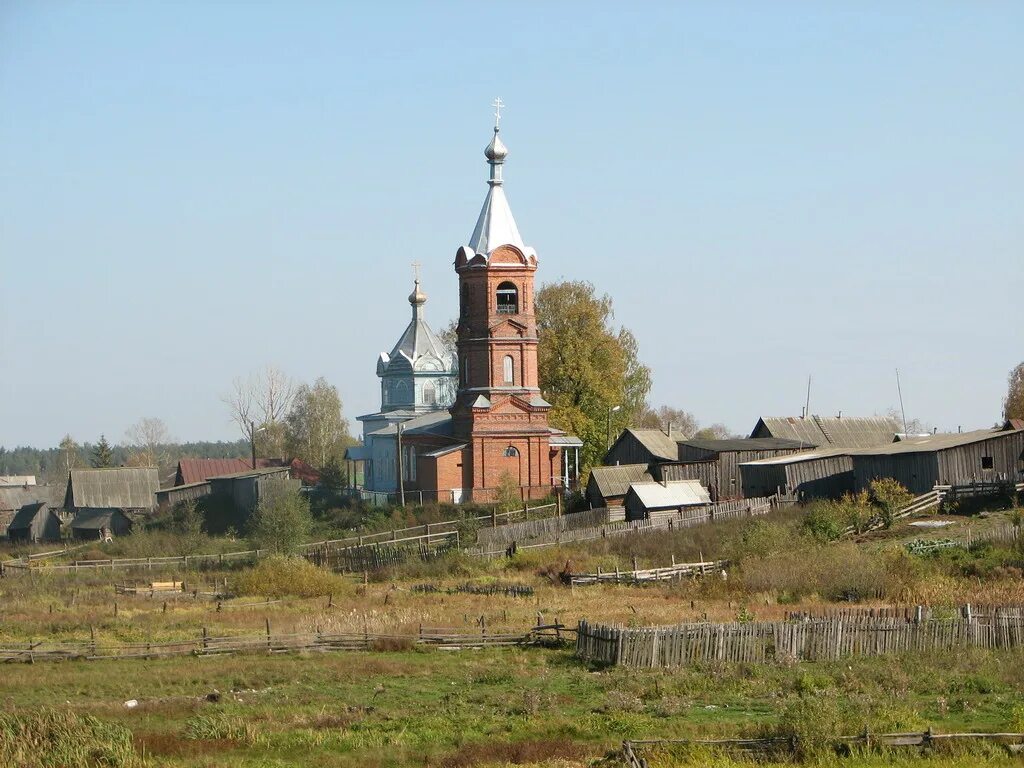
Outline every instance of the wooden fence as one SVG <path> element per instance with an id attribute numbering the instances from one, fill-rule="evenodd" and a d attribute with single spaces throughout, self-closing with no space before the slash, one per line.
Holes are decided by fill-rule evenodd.
<path id="1" fill-rule="evenodd" d="M 649 519 L 608 523 L 599 526 L 578 528 L 540 535 L 522 542 L 515 540 L 517 550 L 553 546 L 637 533 L 646 533 L 670 531 L 686 527 L 728 519 L 742 518 L 767 514 L 773 507 L 774 496 L 762 498 L 723 502 L 710 505 L 704 513 L 691 517 L 673 517 L 655 520 Z M 487 545 L 463 549 L 468 554 L 490 557 L 507 555 L 507 548 L 497 548 Z M 692 515 L 694 511 L 690 510 L 685 514 Z"/>
<path id="2" fill-rule="evenodd" d="M 0 662 L 30 662 L 80 659 L 88 660 L 198 656 L 252 652 L 364 651 L 398 649 L 418 645 L 429 645 L 452 650 L 500 646 L 550 644 L 560 642 L 575 630 L 560 624 L 539 624 L 527 630 L 490 629 L 483 622 L 478 630 L 467 632 L 463 629 L 420 627 L 418 634 L 340 633 L 272 633 L 268 619 L 265 632 L 245 635 L 211 636 L 205 628 L 200 636 L 178 641 L 114 644 L 97 641 L 94 634 L 89 640 L 56 643 L 38 642 L 0 646 Z"/>
<path id="3" fill-rule="evenodd" d="M 617 570 L 603 573 L 600 568 L 594 574 L 574 574 L 570 577 L 572 586 L 590 585 L 602 583 L 621 584 L 638 584 L 652 582 L 677 580 L 686 577 L 719 573 L 729 565 L 729 560 L 705 561 L 693 563 L 675 564 L 674 559 L 671 566 L 658 568 L 623 571 Z"/>
<path id="4" fill-rule="evenodd" d="M 608 522 L 608 511 L 605 507 L 555 517 L 511 523 L 498 527 L 480 529 L 477 533 L 477 544 L 486 548 L 504 547 L 514 541 L 523 541 L 546 537 L 557 537 L 558 534 L 577 529 L 599 526 Z"/>
<path id="5" fill-rule="evenodd" d="M 929 652 L 971 647 L 1003 649 L 1024 647 L 1024 614 L 1016 607 L 988 615 L 915 621 L 909 622 L 899 618 L 866 617 L 846 619 L 712 624 L 703 623 L 641 629 L 594 625 L 581 620 L 577 635 L 577 656 L 599 662 L 641 668 L 677 667 L 693 663 L 716 661 L 759 663 L 784 660 L 801 661 L 834 660 L 850 656 L 868 656 L 904 652 Z"/>

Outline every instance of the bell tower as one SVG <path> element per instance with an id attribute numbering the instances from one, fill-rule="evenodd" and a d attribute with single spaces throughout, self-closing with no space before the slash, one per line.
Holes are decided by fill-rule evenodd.
<path id="1" fill-rule="evenodd" d="M 456 251 L 455 270 L 459 277 L 460 304 L 457 337 L 459 380 L 457 399 L 451 410 L 454 436 L 467 443 L 474 496 L 483 501 L 508 473 L 522 487 L 524 498 L 545 495 L 551 490 L 552 467 L 557 473 L 557 450 L 551 452 L 548 419 L 549 404 L 541 397 L 537 371 L 537 329 L 534 304 L 534 280 L 538 262 L 535 250 L 524 245 L 505 195 L 502 173 L 508 150 L 500 138 L 500 103 L 497 99 L 493 136 L 484 153 L 489 166 L 488 192 L 469 243 Z"/>

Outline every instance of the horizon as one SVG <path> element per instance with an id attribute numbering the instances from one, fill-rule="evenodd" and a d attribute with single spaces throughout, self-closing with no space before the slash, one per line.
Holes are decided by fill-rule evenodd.
<path id="1" fill-rule="evenodd" d="M 999 423 L 1007 377 L 1024 350 L 1024 310 L 1012 291 L 1024 284 L 1021 125 L 1024 121 L 1024 52 L 1016 39 L 1024 7 L 1009 3 L 858 8 L 793 6 L 787 15 L 752 5 L 646 8 L 643 15 L 616 7 L 568 5 L 546 10 L 542 26 L 531 8 L 506 8 L 492 37 L 493 9 L 468 4 L 394 12 L 268 3 L 239 14 L 228 6 L 42 5 L 13 3 L 0 12 L 0 144 L 0 242 L 6 278 L 0 282 L 0 447 L 54 447 L 67 432 L 80 443 L 123 443 L 126 430 L 143 417 L 160 418 L 180 443 L 240 439 L 221 398 L 235 378 L 272 363 L 302 382 L 322 375 L 339 390 L 350 426 L 379 405 L 376 355 L 391 348 L 408 321 L 414 261 L 420 262 L 428 322 L 438 331 L 457 313 L 454 251 L 468 240 L 487 189 L 483 150 L 492 133 L 492 99 L 501 96 L 506 190 L 523 240 L 539 252 L 538 282 L 584 279 L 614 299 L 615 321 L 633 331 L 655 380 L 649 399 L 745 435 L 761 416 L 799 416 L 811 374 L 810 414 L 880 417 L 898 406 L 897 367 L 907 415 L 950 433 Z"/>

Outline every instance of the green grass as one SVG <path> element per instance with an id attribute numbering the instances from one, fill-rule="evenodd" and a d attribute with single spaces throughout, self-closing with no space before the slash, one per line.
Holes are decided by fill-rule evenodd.
<path id="1" fill-rule="evenodd" d="M 148 661 L 13 665 L 4 669 L 5 700 L 11 713 L 31 713 L 46 706 L 131 732 L 136 753 L 149 766 L 393 766 L 503 764 L 522 759 L 527 766 L 556 758 L 577 766 L 617 748 L 623 739 L 653 737 L 702 738 L 776 732 L 790 724 L 785 715 L 802 706 L 813 714 L 822 701 L 843 712 L 843 727 L 880 730 L 931 725 L 940 731 L 1007 729 L 1021 713 L 1024 672 L 1016 655 L 979 653 L 923 658 L 888 657 L 792 667 L 721 665 L 644 672 L 586 667 L 566 652 L 532 649 L 447 652 L 351 653 L 311 657 L 259 655 Z M 123 707 L 128 699 L 140 700 L 135 710 Z M 220 701 L 205 700 L 216 689 Z"/>

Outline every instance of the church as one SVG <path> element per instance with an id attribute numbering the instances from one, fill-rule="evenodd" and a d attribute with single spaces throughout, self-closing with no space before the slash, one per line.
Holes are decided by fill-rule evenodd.
<path id="1" fill-rule="evenodd" d="M 489 167 L 488 191 L 469 242 L 457 249 L 454 266 L 459 282 L 460 303 L 454 356 L 427 325 L 423 311 L 426 298 L 417 279 L 410 300 L 413 318 L 390 354 L 382 353 L 376 366 L 381 382 L 380 412 L 359 417 L 363 425 L 363 447 L 350 451 L 349 458 L 364 461 L 364 489 L 368 498 L 404 492 L 406 500 L 432 500 L 454 502 L 492 500 L 499 485 L 517 484 L 523 499 L 539 498 L 575 486 L 581 441 L 548 424 L 549 403 L 542 397 L 537 372 L 537 328 L 534 304 L 534 282 L 538 264 L 537 252 L 523 242 L 504 191 L 503 168 L 508 151 L 500 136 L 500 114 L 496 114 L 493 136 L 484 153 Z"/>

